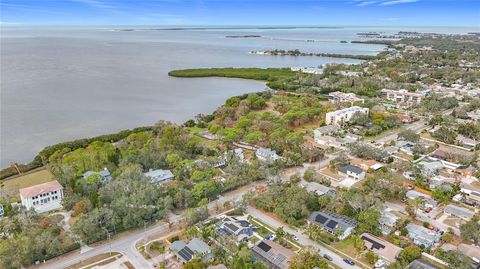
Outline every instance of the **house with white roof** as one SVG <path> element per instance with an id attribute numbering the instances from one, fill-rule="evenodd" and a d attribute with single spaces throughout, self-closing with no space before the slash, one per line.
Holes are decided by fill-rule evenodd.
<path id="1" fill-rule="evenodd" d="M 330 98 L 330 102 L 334 103 L 333 104 L 352 103 L 357 102 L 364 103 L 365 100 L 356 96 L 355 93 L 347 93 L 336 91 L 337 92 L 332 92 L 328 94 Z"/>
<path id="2" fill-rule="evenodd" d="M 150 178 L 153 183 L 157 183 L 162 184 L 167 182 L 173 179 L 174 177 L 173 173 L 169 170 L 161 170 L 163 169 L 154 170 L 150 169 L 148 172 L 144 173 L 145 176 L 149 178 Z"/>
<path id="3" fill-rule="evenodd" d="M 62 208 L 62 204 L 61 203 L 64 196 L 63 187 L 57 180 L 48 182 L 21 189 L 18 191 L 20 192 L 21 204 L 27 208 L 28 210 L 32 208 L 38 213 L 41 213 Z"/>

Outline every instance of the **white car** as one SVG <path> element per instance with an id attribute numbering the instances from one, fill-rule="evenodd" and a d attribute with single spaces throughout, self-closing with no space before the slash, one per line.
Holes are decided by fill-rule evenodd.
<path id="1" fill-rule="evenodd" d="M 293 240 L 298 241 L 299 241 L 299 238 L 295 235 L 292 236 Z"/>

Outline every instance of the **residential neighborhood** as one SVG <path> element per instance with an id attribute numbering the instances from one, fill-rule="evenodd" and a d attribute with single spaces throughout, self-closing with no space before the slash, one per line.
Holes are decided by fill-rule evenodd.
<path id="1" fill-rule="evenodd" d="M 73 141 L 47 148 L 40 156 L 42 165 L 29 171 L 14 170 L 13 175 L 2 180 L 0 203 L 0 228 L 2 265 L 6 268 L 201 268 L 319 269 L 334 268 L 441 268 L 480 269 L 480 128 L 478 116 L 480 109 L 478 69 L 463 66 L 470 60 L 479 65 L 479 49 L 469 47 L 471 36 L 423 35 L 393 43 L 378 55 L 353 65 L 332 64 L 314 72 L 299 68 L 275 69 L 283 76 L 265 81 L 266 91 L 231 97 L 210 115 L 200 114 L 182 124 L 160 121 L 153 126 L 89 140 Z M 458 71 L 437 73 L 447 67 Z M 414 60 L 422 63 L 422 68 L 415 69 Z M 424 48 L 424 42 L 432 43 L 430 49 Z"/>

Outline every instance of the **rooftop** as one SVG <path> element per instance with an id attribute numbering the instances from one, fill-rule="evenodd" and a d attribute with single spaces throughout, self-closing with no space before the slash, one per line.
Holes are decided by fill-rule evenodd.
<path id="1" fill-rule="evenodd" d="M 426 247 L 431 247 L 436 241 L 440 240 L 441 234 L 437 232 L 424 227 L 413 223 L 409 223 L 406 227 L 408 231 L 409 236 L 413 239 L 415 244 L 419 245 L 423 245 Z"/>
<path id="2" fill-rule="evenodd" d="M 272 241 L 268 240 L 262 240 L 256 245 L 252 249 L 253 251 L 264 259 L 277 266 L 280 268 L 288 268 L 288 265 L 291 259 L 295 254 L 294 252 Z"/>
<path id="3" fill-rule="evenodd" d="M 335 192 L 335 189 L 318 183 L 316 182 L 308 182 L 302 185 L 306 188 L 308 192 L 313 192 L 319 195 L 323 195 L 328 193 L 331 192 Z"/>
<path id="4" fill-rule="evenodd" d="M 167 179 L 171 179 L 174 177 L 173 173 L 169 170 L 165 170 L 159 169 L 157 170 L 151 170 L 143 174 L 145 175 L 145 176 L 150 178 L 154 182 L 156 183 L 167 180 Z"/>
<path id="5" fill-rule="evenodd" d="M 201 240 L 197 238 L 192 238 L 192 239 L 187 245 L 184 240 L 179 240 L 175 241 L 170 245 L 170 249 L 176 253 L 179 257 L 185 261 L 190 261 L 196 254 L 200 254 L 203 255 L 210 252 L 210 248 L 209 247 L 206 243 Z"/>
<path id="6" fill-rule="evenodd" d="M 352 106 L 350 107 L 330 112 L 327 113 L 331 113 L 333 115 L 337 115 L 347 113 L 359 111 L 368 111 L 368 108 L 365 108 L 357 106 Z"/>
<path id="7" fill-rule="evenodd" d="M 362 174 L 360 173 L 364 172 L 362 169 L 356 166 L 352 165 L 346 165 L 341 167 L 337 170 L 343 173 L 347 173 L 347 171 L 354 172 L 352 173 L 358 174 Z"/>
<path id="8" fill-rule="evenodd" d="M 350 228 L 357 228 L 357 222 L 345 216 L 336 213 L 330 212 L 326 212 L 316 211 L 311 214 L 308 218 L 309 221 L 317 224 L 321 226 L 325 229 L 329 231 L 334 232 L 338 228 L 344 231 Z"/>
<path id="9" fill-rule="evenodd" d="M 326 125 L 315 129 L 314 131 L 324 134 L 325 133 L 331 133 L 340 131 L 342 129 L 337 125 Z"/>
<path id="10" fill-rule="evenodd" d="M 36 196 L 40 194 L 49 192 L 63 189 L 63 187 L 58 181 L 54 180 L 55 181 L 52 181 L 40 184 L 25 188 L 20 189 L 19 191 L 22 198 L 30 198 Z"/>
<path id="11" fill-rule="evenodd" d="M 418 259 L 413 261 L 408 265 L 408 269 L 440 269 L 440 268 L 424 260 Z"/>
<path id="12" fill-rule="evenodd" d="M 480 261 L 480 248 L 479 246 L 463 244 L 463 243 L 458 246 L 458 250 L 467 256 L 474 258 Z"/>
<path id="13" fill-rule="evenodd" d="M 444 212 L 460 217 L 467 218 L 467 219 L 472 218 L 475 214 L 476 213 L 466 208 L 457 206 L 455 205 L 449 204 L 444 208 Z"/>
<path id="14" fill-rule="evenodd" d="M 384 259 L 391 263 L 395 262 L 397 257 L 403 249 L 397 246 L 382 239 L 367 233 L 363 233 L 360 238 L 365 242 L 365 246 L 372 251 Z"/>

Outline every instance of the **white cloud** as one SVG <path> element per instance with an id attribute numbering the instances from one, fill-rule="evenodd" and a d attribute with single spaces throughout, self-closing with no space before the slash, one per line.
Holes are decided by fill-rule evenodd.
<path id="1" fill-rule="evenodd" d="M 72 0 L 72 1 L 85 4 L 95 8 L 106 9 L 115 9 L 115 7 L 102 1 L 96 0 Z"/>
<path id="2" fill-rule="evenodd" d="M 385 6 L 401 4 L 418 2 L 420 0 L 351 0 L 350 3 L 360 7 L 367 6 L 376 5 L 381 6 Z"/>
<path id="3" fill-rule="evenodd" d="M 395 5 L 399 4 L 412 3 L 420 1 L 418 0 L 391 0 L 393 1 L 389 1 L 383 2 L 379 4 L 380 6 Z"/>
<path id="4" fill-rule="evenodd" d="M 361 6 L 359 7 L 364 6 L 371 5 L 379 2 L 377 1 L 364 1 L 357 3 L 356 6 Z"/>

